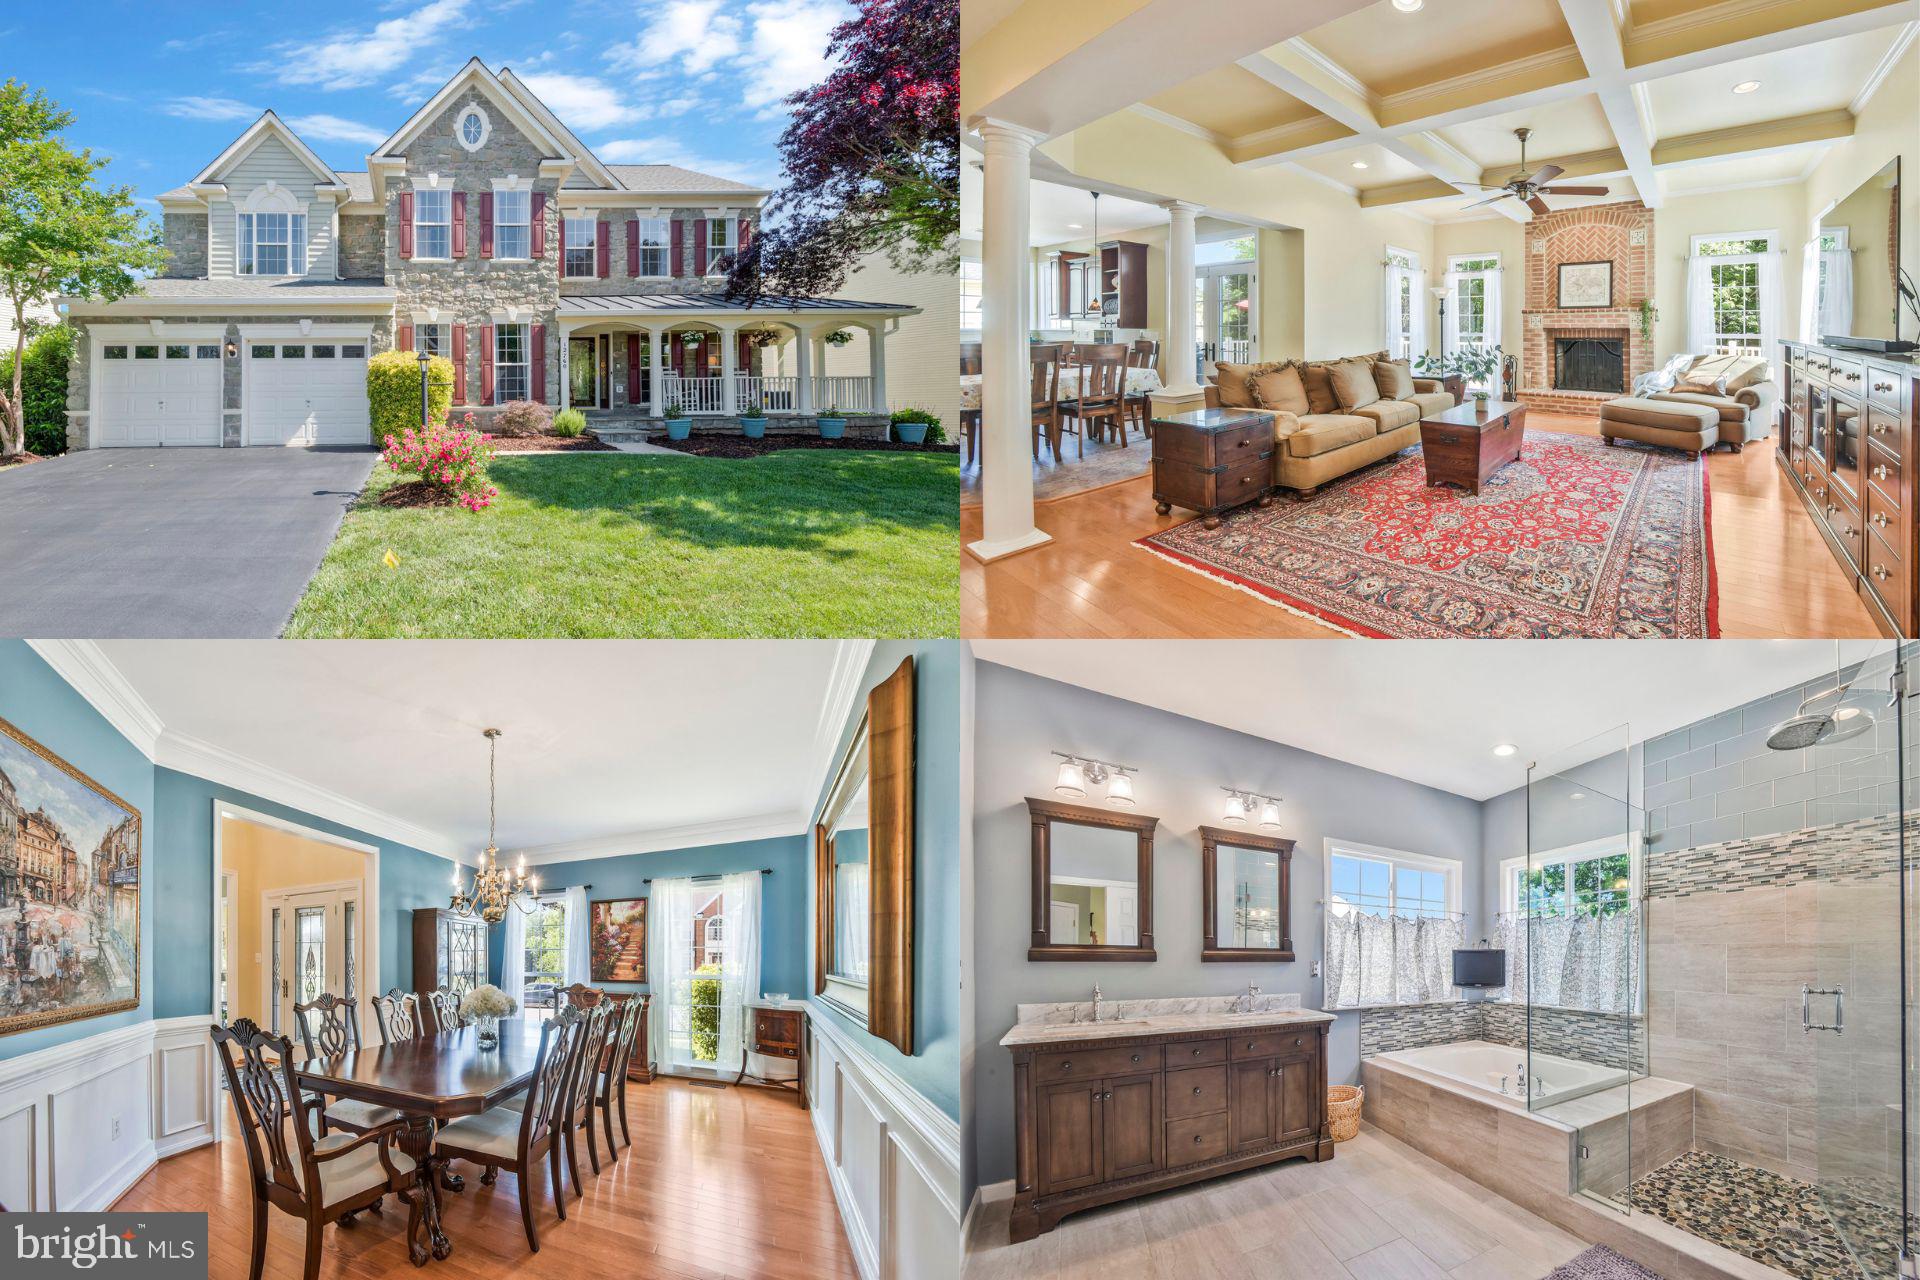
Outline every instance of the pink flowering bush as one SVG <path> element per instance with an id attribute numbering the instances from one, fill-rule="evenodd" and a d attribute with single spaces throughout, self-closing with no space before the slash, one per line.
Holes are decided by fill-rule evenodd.
<path id="1" fill-rule="evenodd" d="M 492 437 L 476 429 L 474 416 L 469 412 L 458 426 L 443 419 L 422 428 L 409 427 L 385 436 L 383 458 L 391 470 L 398 474 L 416 474 L 421 482 L 475 513 L 488 507 L 498 496 L 498 489 L 486 479 L 486 468 L 495 455 Z"/>

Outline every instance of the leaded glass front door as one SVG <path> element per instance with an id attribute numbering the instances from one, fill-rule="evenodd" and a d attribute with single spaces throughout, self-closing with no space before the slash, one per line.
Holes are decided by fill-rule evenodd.
<path id="1" fill-rule="evenodd" d="M 299 1042 L 293 1005 L 310 1003 L 324 992 L 355 1000 L 361 971 L 360 891 L 356 886 L 283 891 L 266 895 L 272 938 L 272 970 L 273 1014 L 277 1030 Z"/>

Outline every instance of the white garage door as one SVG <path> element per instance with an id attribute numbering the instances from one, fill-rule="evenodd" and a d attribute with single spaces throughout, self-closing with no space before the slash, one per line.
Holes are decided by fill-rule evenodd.
<path id="1" fill-rule="evenodd" d="M 366 381 L 368 347 L 365 341 L 282 340 L 247 344 L 247 444 L 256 445 L 368 444 L 371 436 Z"/>
<path id="2" fill-rule="evenodd" d="M 176 445 L 218 446 L 221 434 L 221 348 L 219 344 L 219 343 L 109 342 L 102 345 L 94 422 L 96 443 L 104 447 Z"/>

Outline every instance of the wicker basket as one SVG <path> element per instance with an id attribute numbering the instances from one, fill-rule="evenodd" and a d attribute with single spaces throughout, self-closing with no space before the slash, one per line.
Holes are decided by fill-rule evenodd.
<path id="1" fill-rule="evenodd" d="M 1361 1122 L 1364 1097 L 1364 1089 L 1356 1086 L 1331 1086 L 1328 1091 L 1328 1111 L 1331 1136 L 1335 1142 L 1345 1142 L 1357 1136 Z"/>

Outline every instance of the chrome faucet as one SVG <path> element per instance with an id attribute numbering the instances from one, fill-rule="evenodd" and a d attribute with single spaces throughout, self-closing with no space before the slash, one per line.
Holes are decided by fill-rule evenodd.
<path id="1" fill-rule="evenodd" d="M 1254 1005 L 1257 998 L 1261 993 L 1260 988 L 1250 981 L 1246 992 L 1235 1000 L 1235 1012 L 1244 1013 L 1254 1013 Z"/>
<path id="2" fill-rule="evenodd" d="M 1097 983 L 1093 990 L 1093 1021 L 1097 1024 L 1102 1021 L 1103 995 L 1100 987 Z"/>
<path id="3" fill-rule="evenodd" d="M 1516 1067 L 1517 1078 L 1516 1085 L 1519 1096 L 1524 1100 L 1528 1098 L 1528 1082 L 1524 1063 L 1518 1063 Z"/>

